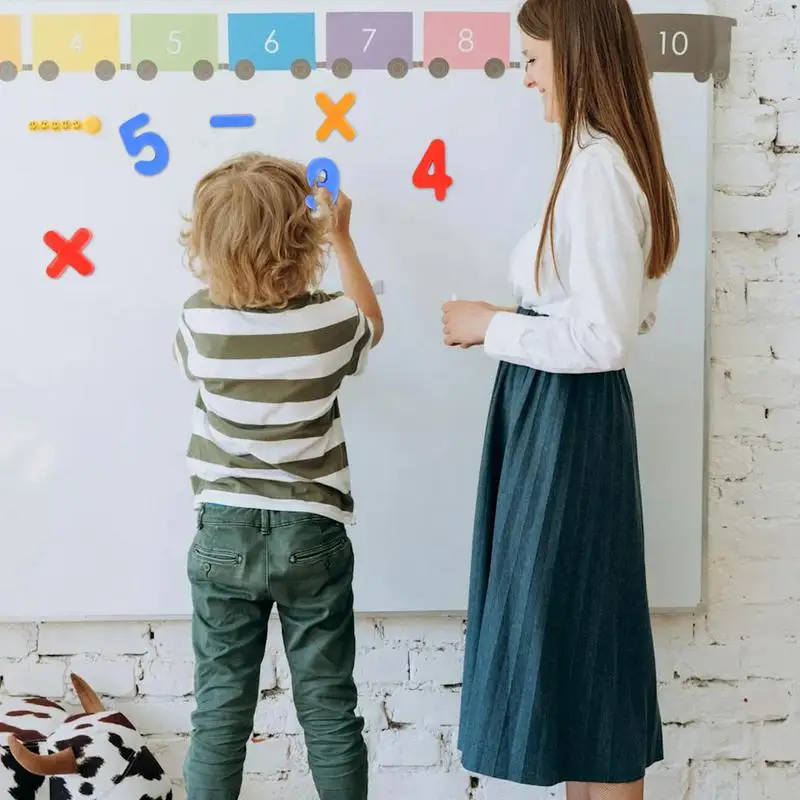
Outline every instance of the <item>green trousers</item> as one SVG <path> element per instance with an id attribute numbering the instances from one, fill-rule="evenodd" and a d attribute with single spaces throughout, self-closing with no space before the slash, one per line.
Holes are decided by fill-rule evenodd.
<path id="1" fill-rule="evenodd" d="M 366 800 L 368 784 L 368 761 L 363 735 L 364 720 L 356 714 L 357 692 L 353 677 L 355 646 L 352 581 L 354 552 L 343 524 L 311 513 L 266 511 L 207 504 L 198 509 L 198 530 L 188 553 L 188 571 L 193 601 L 192 635 L 195 658 L 196 709 L 192 716 L 192 736 L 184 770 L 188 800 L 236 800 L 240 793 L 246 749 L 259 696 L 260 669 L 265 652 L 268 622 L 274 604 L 277 608 L 290 671 L 295 708 L 304 733 L 313 780 L 321 800 Z"/>

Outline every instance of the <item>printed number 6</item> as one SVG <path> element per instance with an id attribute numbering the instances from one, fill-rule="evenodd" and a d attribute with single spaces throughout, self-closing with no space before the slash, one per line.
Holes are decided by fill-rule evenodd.
<path id="1" fill-rule="evenodd" d="M 123 123 L 118 129 L 124 146 L 129 156 L 136 157 L 148 146 L 152 148 L 154 156 L 150 161 L 140 160 L 135 163 L 135 169 L 140 175 L 147 176 L 157 175 L 165 169 L 169 161 L 169 149 L 164 139 L 158 134 L 152 131 L 137 133 L 140 129 L 149 124 L 150 118 L 146 113 L 142 113 Z"/>

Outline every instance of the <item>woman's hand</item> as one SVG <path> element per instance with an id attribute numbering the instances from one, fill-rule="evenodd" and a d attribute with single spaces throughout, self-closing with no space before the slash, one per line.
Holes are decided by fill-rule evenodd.
<path id="1" fill-rule="evenodd" d="M 442 308 L 443 314 L 442 318 L 443 326 L 444 343 L 449 346 L 458 346 L 464 348 L 482 344 L 485 338 L 486 332 L 493 317 L 501 309 L 488 303 L 479 301 L 452 301 L 444 304 Z"/>

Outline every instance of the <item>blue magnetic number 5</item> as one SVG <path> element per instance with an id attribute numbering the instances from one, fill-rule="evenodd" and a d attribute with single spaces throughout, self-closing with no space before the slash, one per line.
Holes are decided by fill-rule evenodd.
<path id="1" fill-rule="evenodd" d="M 137 133 L 140 129 L 149 124 L 150 118 L 146 113 L 142 113 L 123 123 L 118 129 L 124 146 L 128 154 L 134 157 L 139 155 L 148 145 L 154 151 L 152 160 L 140 160 L 135 163 L 135 169 L 140 175 L 149 176 L 157 175 L 165 169 L 169 161 L 169 149 L 164 139 L 158 134 L 152 131 Z"/>
<path id="2" fill-rule="evenodd" d="M 337 200 L 340 188 L 341 178 L 339 170 L 337 166 L 331 159 L 322 157 L 312 160 L 307 167 L 307 180 L 310 186 L 314 187 L 315 185 L 327 189 L 331 196 L 333 203 Z M 316 201 L 312 195 L 306 196 L 306 203 L 309 208 L 316 210 Z"/>

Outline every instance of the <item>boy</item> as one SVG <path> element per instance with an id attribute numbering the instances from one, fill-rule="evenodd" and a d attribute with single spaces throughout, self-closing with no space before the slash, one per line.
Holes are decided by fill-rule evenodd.
<path id="1" fill-rule="evenodd" d="M 334 209 L 326 192 L 317 193 L 322 214 L 313 214 L 304 202 L 309 191 L 303 166 L 256 153 L 235 158 L 207 174 L 196 187 L 190 228 L 183 235 L 193 273 L 207 285 L 186 302 L 175 342 L 178 359 L 198 388 L 188 458 L 199 524 L 188 554 L 188 574 L 192 591 L 196 706 L 191 744 L 184 769 L 188 800 L 236 800 L 240 792 L 246 744 L 251 733 L 271 608 L 277 606 L 291 675 L 295 708 L 304 732 L 310 768 L 321 800 L 364 800 L 367 796 L 367 756 L 354 681 L 353 552 L 344 525 L 352 520 L 353 508 L 346 451 L 337 398 L 344 377 L 363 372 L 369 351 L 383 336 L 382 313 L 349 234 L 350 200 L 341 192 Z M 322 273 L 325 240 L 336 248 L 344 293 L 326 294 L 316 289 Z"/>

